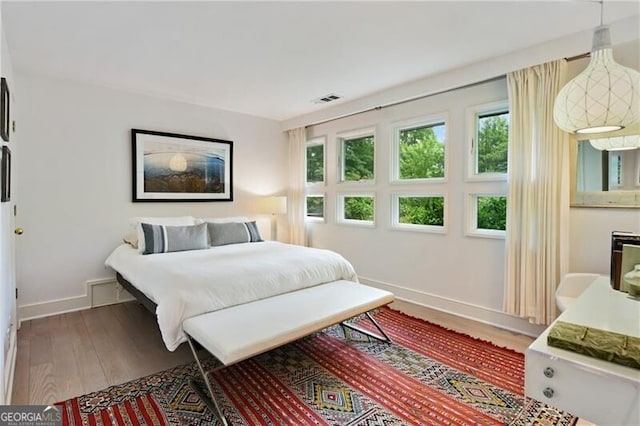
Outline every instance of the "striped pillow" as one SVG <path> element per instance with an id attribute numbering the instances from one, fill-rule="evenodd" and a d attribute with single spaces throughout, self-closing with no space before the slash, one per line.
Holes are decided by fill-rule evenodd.
<path id="1" fill-rule="evenodd" d="M 207 223 L 209 233 L 210 243 L 211 246 L 218 246 L 230 244 L 255 242 L 259 242 L 263 241 L 261 237 L 255 221 L 239 223 L 238 222 L 218 223 Z"/>
<path id="2" fill-rule="evenodd" d="M 208 248 L 207 225 L 203 224 L 191 226 L 175 226 L 157 225 L 141 223 L 145 245 L 143 254 L 149 254 L 204 249 Z"/>

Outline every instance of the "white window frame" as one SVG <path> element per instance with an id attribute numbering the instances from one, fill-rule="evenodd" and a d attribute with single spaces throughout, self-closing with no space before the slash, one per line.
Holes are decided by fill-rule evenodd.
<path id="1" fill-rule="evenodd" d="M 503 192 L 484 192 L 480 193 L 466 193 L 466 235 L 476 237 L 500 239 L 506 239 L 506 230 L 494 230 L 477 228 L 477 219 L 478 211 L 477 206 L 479 197 L 507 197 L 507 194 Z"/>
<path id="2" fill-rule="evenodd" d="M 336 212 L 336 223 L 343 225 L 348 225 L 372 228 L 376 226 L 377 201 L 375 192 L 359 192 L 357 193 L 341 193 L 337 195 Z M 368 197 L 373 199 L 373 220 L 371 221 L 348 219 L 344 218 L 344 203 L 346 197 Z"/>
<path id="3" fill-rule="evenodd" d="M 325 193 L 313 193 L 309 194 L 306 194 L 304 207 L 305 209 L 305 221 L 314 222 L 326 222 L 326 216 L 327 208 L 326 204 L 327 198 Z M 310 197 L 319 197 L 323 198 L 323 210 L 322 217 L 308 216 L 307 205 L 307 199 Z"/>
<path id="4" fill-rule="evenodd" d="M 304 172 L 304 178 L 307 188 L 322 186 L 323 188 L 326 184 L 327 170 L 326 139 L 325 135 L 320 137 L 317 137 L 307 141 L 305 147 Z M 323 147 L 323 177 L 321 182 L 307 182 L 307 167 L 308 163 L 307 154 L 307 148 L 317 146 L 320 145 Z"/>
<path id="5" fill-rule="evenodd" d="M 391 193 L 391 228 L 395 230 L 417 232 L 444 234 L 447 234 L 448 216 L 448 198 L 446 193 L 409 193 L 404 192 L 400 193 Z M 406 197 L 429 198 L 443 198 L 444 205 L 443 208 L 443 226 L 431 225 L 409 224 L 400 223 L 399 219 L 400 211 L 400 198 L 404 198 Z"/>
<path id="6" fill-rule="evenodd" d="M 337 180 L 340 185 L 352 185 L 375 184 L 376 178 L 376 169 L 377 151 L 376 147 L 377 143 L 376 130 L 375 126 L 353 131 L 339 133 L 336 136 L 338 150 L 337 167 Z M 373 147 L 374 151 L 373 156 L 373 179 L 368 179 L 356 181 L 348 180 L 344 180 L 344 141 L 371 136 L 373 137 Z"/>
<path id="7" fill-rule="evenodd" d="M 409 184 L 432 183 L 446 183 L 448 178 L 449 152 L 449 118 L 447 113 L 436 114 L 394 123 L 391 126 L 391 133 L 390 138 L 391 142 L 391 162 L 390 183 L 395 184 Z M 444 123 L 445 128 L 444 147 L 444 176 L 439 178 L 400 179 L 399 175 L 400 173 L 400 132 L 413 129 L 438 125 Z"/>
<path id="8" fill-rule="evenodd" d="M 507 181 L 507 173 L 477 173 L 477 135 L 478 131 L 477 124 L 478 115 L 490 114 L 502 112 L 509 112 L 509 104 L 507 99 L 495 102 L 487 103 L 466 108 L 467 126 L 466 125 L 467 137 L 467 181 Z"/>

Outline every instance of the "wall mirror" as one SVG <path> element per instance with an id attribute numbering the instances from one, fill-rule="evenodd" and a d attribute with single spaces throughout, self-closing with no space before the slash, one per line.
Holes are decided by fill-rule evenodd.
<path id="1" fill-rule="evenodd" d="M 601 207 L 640 208 L 640 150 L 637 146 L 640 136 L 640 128 L 633 128 L 607 134 L 587 135 L 572 135 L 571 152 L 572 162 L 571 185 L 571 205 L 577 207 Z M 601 150 L 603 144 L 612 144 L 615 148 Z"/>

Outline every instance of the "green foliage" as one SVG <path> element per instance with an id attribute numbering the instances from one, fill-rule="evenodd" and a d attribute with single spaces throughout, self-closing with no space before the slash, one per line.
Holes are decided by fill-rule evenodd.
<path id="1" fill-rule="evenodd" d="M 347 139 L 343 141 L 344 165 L 344 181 L 351 181 L 370 180 L 374 178 L 374 139 L 373 135 L 354 139 Z"/>
<path id="2" fill-rule="evenodd" d="M 399 197 L 400 223 L 405 224 L 427 225 L 440 226 L 444 225 L 444 197 Z"/>
<path id="3" fill-rule="evenodd" d="M 321 218 L 324 217 L 324 196 L 307 196 L 307 217 L 317 217 Z"/>
<path id="4" fill-rule="evenodd" d="M 344 197 L 344 218 L 353 220 L 374 221 L 374 201 L 373 197 Z"/>
<path id="5" fill-rule="evenodd" d="M 399 179 L 412 179 L 439 178 L 444 177 L 444 143 L 439 141 L 433 129 L 439 127 L 444 128 L 444 124 L 434 126 L 422 127 L 414 129 L 408 129 L 400 132 L 399 156 L 400 162 Z"/>
<path id="6" fill-rule="evenodd" d="M 477 229 L 500 230 L 506 230 L 506 218 L 507 198 L 504 196 L 486 196 L 482 197 L 477 197 Z"/>
<path id="7" fill-rule="evenodd" d="M 307 160 L 307 179 L 307 183 L 322 182 L 324 179 L 324 145 L 319 144 L 319 145 L 308 146 L 306 150 Z"/>
<path id="8" fill-rule="evenodd" d="M 509 114 L 507 112 L 502 114 L 482 117 L 478 117 L 478 128 L 477 147 L 478 151 L 477 160 L 477 173 L 506 173 L 508 160 L 508 146 Z"/>

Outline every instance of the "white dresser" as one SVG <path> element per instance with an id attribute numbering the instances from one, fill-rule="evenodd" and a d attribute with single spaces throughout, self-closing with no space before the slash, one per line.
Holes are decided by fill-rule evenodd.
<path id="1" fill-rule="evenodd" d="M 528 348 L 525 355 L 525 392 L 527 396 L 569 412 L 577 416 L 600 426 L 640 425 L 640 370 L 623 366 L 547 345 L 547 336 L 550 326 Z M 631 299 L 627 294 L 611 289 L 607 276 L 595 280 L 556 320 L 607 330 L 632 336 L 640 337 L 640 300 Z"/>

